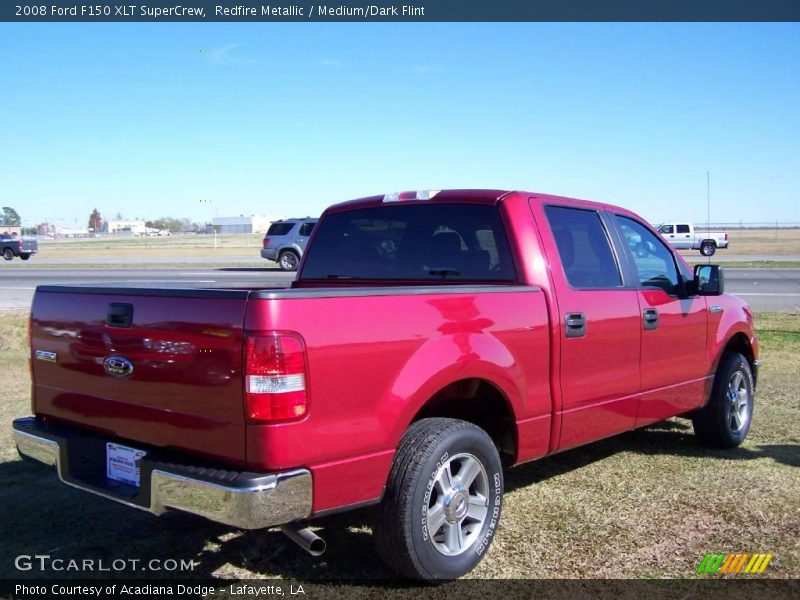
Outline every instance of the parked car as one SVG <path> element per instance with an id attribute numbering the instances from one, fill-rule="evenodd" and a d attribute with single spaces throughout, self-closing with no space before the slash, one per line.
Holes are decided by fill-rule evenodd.
<path id="1" fill-rule="evenodd" d="M 318 220 L 307 217 L 305 218 L 289 219 L 273 222 L 269 228 L 264 238 L 261 253 L 262 258 L 277 262 L 284 271 L 296 271 L 311 234 Z"/>
<path id="2" fill-rule="evenodd" d="M 644 220 L 624 208 L 534 193 L 456 190 L 371 197 L 327 208 L 313 235 L 296 279 L 289 288 L 183 289 L 39 286 L 34 296 L 30 325 L 34 415 L 13 421 L 14 439 L 21 455 L 53 466 L 64 483 L 154 514 L 177 509 L 245 530 L 276 526 L 313 555 L 321 553 L 326 544 L 305 525 L 309 519 L 374 504 L 377 547 L 385 562 L 404 576 L 431 581 L 465 575 L 487 552 L 501 521 L 504 469 L 678 415 L 690 419 L 702 444 L 728 449 L 743 443 L 752 421 L 759 352 L 751 311 L 743 300 L 723 294 L 724 276 L 718 264 L 690 267 Z M 210 347 L 220 375 L 209 380 L 201 350 Z"/>
<path id="3" fill-rule="evenodd" d="M 696 230 L 692 224 L 688 223 L 666 223 L 658 226 L 658 231 L 671 245 L 677 249 L 693 249 L 698 250 L 705 256 L 711 256 L 715 254 L 717 248 L 728 248 L 728 236 L 727 232 L 718 232 L 702 231 Z"/>
<path id="4" fill-rule="evenodd" d="M 0 250 L 4 259 L 9 261 L 17 256 L 23 260 L 28 260 L 34 254 L 38 252 L 38 240 L 15 236 L 7 234 L 0 234 Z"/>

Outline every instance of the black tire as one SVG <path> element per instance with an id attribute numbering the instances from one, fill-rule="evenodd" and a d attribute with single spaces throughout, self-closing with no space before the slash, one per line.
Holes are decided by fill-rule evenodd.
<path id="1" fill-rule="evenodd" d="M 716 246 L 715 242 L 711 241 L 703 241 L 701 245 L 700 250 L 701 254 L 705 256 L 709 256 L 709 257 L 714 255 L 716 251 Z"/>
<path id="2" fill-rule="evenodd" d="M 745 357 L 738 353 L 725 354 L 720 363 L 713 386 L 709 403 L 693 415 L 692 420 L 694 432 L 700 442 L 705 445 L 718 448 L 732 448 L 740 445 L 748 434 L 752 420 L 754 404 L 754 383 L 751 368 Z M 740 392 L 734 394 L 734 388 Z"/>
<path id="3" fill-rule="evenodd" d="M 285 271 L 296 271 L 299 263 L 299 258 L 295 252 L 290 250 L 280 252 L 278 259 L 278 263 L 281 269 Z"/>
<path id="4" fill-rule="evenodd" d="M 14 258 L 14 254 L 12 250 L 9 248 L 5 248 L 3 251 L 3 258 L 8 261 L 12 260 Z"/>
<path id="5" fill-rule="evenodd" d="M 376 538 L 379 553 L 388 566 L 405 577 L 424 580 L 444 580 L 457 578 L 471 571 L 486 553 L 496 533 L 502 509 L 503 481 L 502 465 L 497 449 L 486 432 L 473 424 L 455 419 L 429 418 L 413 423 L 402 438 L 396 454 L 377 519 Z M 446 481 L 451 482 L 450 494 L 442 493 L 443 472 L 448 474 Z M 442 523 L 433 532 L 434 520 Z M 465 488 L 460 477 L 466 480 Z"/>
<path id="6" fill-rule="evenodd" d="M 20 258 L 25 261 L 29 259 L 31 256 L 31 254 L 27 253 L 23 253 L 19 255 Z"/>

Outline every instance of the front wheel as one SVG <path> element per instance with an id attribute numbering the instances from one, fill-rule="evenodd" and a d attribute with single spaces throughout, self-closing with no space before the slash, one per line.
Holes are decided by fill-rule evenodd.
<path id="1" fill-rule="evenodd" d="M 376 536 L 379 552 L 388 566 L 406 577 L 425 580 L 455 579 L 472 570 L 486 553 L 496 532 L 500 517 L 503 491 L 502 465 L 496 447 L 486 432 L 473 424 L 455 419 L 432 418 L 421 420 L 411 425 L 400 442 L 380 509 L 376 530 Z"/>
<path id="2" fill-rule="evenodd" d="M 12 260 L 14 258 L 14 254 L 12 250 L 9 248 L 5 248 L 3 251 L 3 258 L 8 261 Z"/>
<path id="3" fill-rule="evenodd" d="M 709 403 L 692 417 L 694 431 L 700 442 L 706 445 L 721 448 L 732 448 L 740 445 L 748 434 L 752 419 L 754 404 L 754 382 L 750 365 L 744 356 L 738 353 L 732 353 L 724 356 L 717 371 Z"/>
<path id="4" fill-rule="evenodd" d="M 702 255 L 707 256 L 713 256 L 716 250 L 716 246 L 714 242 L 707 241 L 709 242 L 702 242 L 700 250 Z"/>

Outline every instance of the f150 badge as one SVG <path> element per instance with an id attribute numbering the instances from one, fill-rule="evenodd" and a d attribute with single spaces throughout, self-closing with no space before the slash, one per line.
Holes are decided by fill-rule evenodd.
<path id="1" fill-rule="evenodd" d="M 125 379 L 131 376 L 134 370 L 134 366 L 131 361 L 124 357 L 116 355 L 107 356 L 103 361 L 103 366 L 106 373 L 111 376 L 118 379 Z"/>
<path id="2" fill-rule="evenodd" d="M 50 362 L 57 362 L 57 354 L 54 352 L 38 350 L 35 353 L 35 359 Z"/>

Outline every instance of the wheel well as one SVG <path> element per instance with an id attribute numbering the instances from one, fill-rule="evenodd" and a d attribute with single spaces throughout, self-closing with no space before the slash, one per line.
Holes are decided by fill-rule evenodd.
<path id="1" fill-rule="evenodd" d="M 278 254 L 279 256 L 287 252 L 293 254 L 297 257 L 299 257 L 298 253 L 294 248 L 290 247 L 284 247 L 279 250 Z"/>
<path id="2" fill-rule="evenodd" d="M 720 362 L 724 355 L 735 352 L 743 355 L 749 363 L 755 384 L 755 379 L 757 375 L 757 371 L 754 367 L 755 358 L 753 352 L 749 339 L 744 333 L 737 333 L 729 340 L 720 356 Z"/>
<path id="3" fill-rule="evenodd" d="M 506 398 L 500 390 L 488 381 L 476 378 L 458 380 L 445 387 L 431 397 L 414 418 L 414 422 L 426 418 L 439 417 L 460 419 L 472 423 L 485 430 L 494 442 L 504 463 L 509 464 L 516 458 L 517 439 L 514 415 Z"/>
<path id="4" fill-rule="evenodd" d="M 703 239 L 700 245 L 709 244 L 716 246 L 716 241 L 712 239 Z"/>

